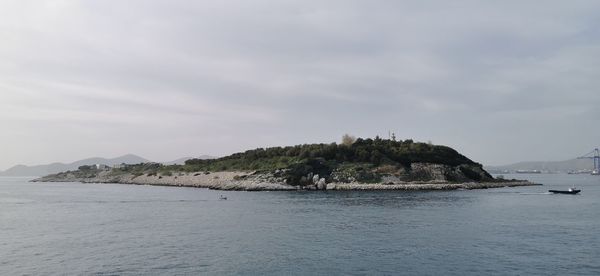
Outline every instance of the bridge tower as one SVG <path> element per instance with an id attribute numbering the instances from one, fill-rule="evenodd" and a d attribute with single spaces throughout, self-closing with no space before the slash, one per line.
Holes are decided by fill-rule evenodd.
<path id="1" fill-rule="evenodd" d="M 600 150 L 597 148 L 596 148 L 589 153 L 577 158 L 580 159 L 593 159 L 594 165 L 592 173 L 592 175 L 600 175 Z"/>

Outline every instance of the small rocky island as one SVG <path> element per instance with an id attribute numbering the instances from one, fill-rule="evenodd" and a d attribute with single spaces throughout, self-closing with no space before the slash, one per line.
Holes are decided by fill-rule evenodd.
<path id="1" fill-rule="evenodd" d="M 309 144 L 285 147 L 260 148 L 216 159 L 191 159 L 186 161 L 184 165 L 164 165 L 157 163 L 127 164 L 111 167 L 98 165 L 82 166 L 77 170 L 50 175 L 31 181 L 38 182 L 60 182 L 111 183 L 194 187 L 227 190 L 263 191 L 268 190 L 435 190 L 474 189 L 537 185 L 528 181 L 496 179 L 483 169 L 482 165 L 471 160 L 449 147 L 415 142 L 411 140 L 397 141 L 393 139 L 354 139 L 346 136 L 342 144 Z"/>

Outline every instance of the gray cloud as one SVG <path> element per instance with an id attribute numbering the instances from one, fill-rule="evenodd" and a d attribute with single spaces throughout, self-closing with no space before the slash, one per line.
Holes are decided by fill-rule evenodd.
<path id="1" fill-rule="evenodd" d="M 596 129 L 600 99 L 600 48 L 598 27 L 600 4 L 595 1 L 495 1 L 254 1 L 3 1 L 0 6 L 0 123 L 4 130 L 0 135 L 3 146 L 0 169 L 18 163 L 37 163 L 72 160 L 96 155 L 113 156 L 131 152 L 157 160 L 174 159 L 181 156 L 207 154 L 220 155 L 260 146 L 336 141 L 345 131 L 362 136 L 385 135 L 390 129 L 402 137 L 450 145 L 482 163 L 497 164 L 523 160 L 571 158 L 599 144 L 600 131 Z"/>

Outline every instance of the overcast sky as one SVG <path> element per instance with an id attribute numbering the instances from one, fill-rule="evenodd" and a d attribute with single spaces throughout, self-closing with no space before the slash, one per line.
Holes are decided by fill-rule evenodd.
<path id="1" fill-rule="evenodd" d="M 223 155 L 256 147 L 339 141 L 344 132 L 364 137 L 385 136 L 390 129 L 401 139 L 413 139 L 451 146 L 478 162 L 494 165 L 530 160 L 563 160 L 583 154 L 600 145 L 600 1 L 387 1 L 368 0 L 311 1 L 259 0 L 177 1 L 44 1 L 2 0 L 0 8 L 0 170 L 16 164 L 39 164 L 57 161 L 68 162 L 93 156 L 114 157 L 131 152 L 159 162 L 186 156 Z"/>

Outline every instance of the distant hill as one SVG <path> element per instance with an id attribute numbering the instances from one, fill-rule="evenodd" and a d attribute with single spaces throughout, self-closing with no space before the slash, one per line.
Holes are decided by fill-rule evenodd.
<path id="1" fill-rule="evenodd" d="M 507 170 L 511 172 L 518 170 L 536 170 L 554 172 L 565 172 L 581 170 L 590 170 L 593 168 L 593 164 L 592 160 L 586 159 L 570 159 L 572 160 L 556 161 L 541 161 L 521 162 L 507 165 L 499 166 L 485 166 L 486 170 L 493 173 L 496 172 Z"/>
<path id="2" fill-rule="evenodd" d="M 103 158 L 90 158 L 73 162 L 68 164 L 60 163 L 55 163 L 43 165 L 30 166 L 22 165 L 17 165 L 8 169 L 5 171 L 0 171 L 0 176 L 42 176 L 70 170 L 77 170 L 79 166 L 85 165 L 100 164 L 111 166 L 124 163 L 127 164 L 136 164 L 150 162 L 151 161 L 142 157 L 131 154 L 126 155 L 111 159 Z M 215 159 L 216 157 L 207 155 L 203 155 L 198 157 L 186 157 L 167 162 L 162 163 L 166 165 L 183 165 L 185 161 L 193 158 L 204 159 Z"/>
<path id="3" fill-rule="evenodd" d="M 149 162 L 149 160 L 132 154 L 126 155 L 111 159 L 101 158 L 91 158 L 77 161 L 69 164 L 59 163 L 55 163 L 44 165 L 29 166 L 23 165 L 18 165 L 0 173 L 0 176 L 40 176 L 57 173 L 63 171 L 76 170 L 80 165 L 103 164 L 110 166 L 123 163 L 130 164 L 135 164 Z"/>

